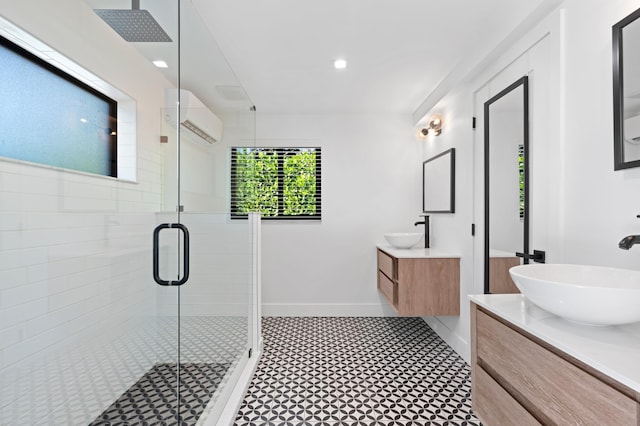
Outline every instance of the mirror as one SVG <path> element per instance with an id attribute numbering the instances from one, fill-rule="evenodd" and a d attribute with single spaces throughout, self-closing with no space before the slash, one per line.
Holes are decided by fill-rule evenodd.
<path id="1" fill-rule="evenodd" d="M 614 170 L 618 170 L 640 166 L 640 57 L 637 53 L 640 49 L 640 8 L 613 26 L 612 30 L 613 52 L 613 87 L 614 109 Z"/>
<path id="2" fill-rule="evenodd" d="M 485 211 L 485 248 L 484 293 L 514 293 L 518 291 L 509 274 L 509 268 L 520 264 L 520 257 L 516 257 L 516 252 L 528 253 L 529 247 L 528 178 L 529 126 L 528 107 L 528 77 L 524 76 L 484 103 Z"/>
<path id="3" fill-rule="evenodd" d="M 423 213 L 455 213 L 455 148 L 451 148 L 423 162 Z"/>

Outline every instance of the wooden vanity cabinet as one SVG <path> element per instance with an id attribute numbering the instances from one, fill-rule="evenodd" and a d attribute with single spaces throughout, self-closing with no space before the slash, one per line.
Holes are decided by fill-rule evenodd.
<path id="1" fill-rule="evenodd" d="M 593 425 L 640 425 L 640 395 L 620 383 L 573 358 L 565 353 L 472 303 L 471 309 L 472 408 L 484 424 L 489 426 L 512 425 L 555 425 L 570 424 Z"/>
<path id="2" fill-rule="evenodd" d="M 459 263 L 459 258 L 397 258 L 378 248 L 377 255 L 377 263 L 378 267 L 377 276 L 378 289 L 387 299 L 400 316 L 440 316 L 459 315 L 460 304 Z"/>
<path id="3" fill-rule="evenodd" d="M 512 279 L 509 272 L 510 268 L 521 264 L 521 258 L 515 257 L 489 257 L 489 293 L 493 294 L 514 293 L 519 293 L 519 291 Z"/>

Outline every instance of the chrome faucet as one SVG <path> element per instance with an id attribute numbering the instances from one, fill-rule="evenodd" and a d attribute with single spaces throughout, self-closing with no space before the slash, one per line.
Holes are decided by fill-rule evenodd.
<path id="1" fill-rule="evenodd" d="M 429 230 L 429 217 L 430 216 L 426 215 L 424 217 L 424 221 L 419 221 L 415 222 L 414 226 L 423 225 L 424 225 L 425 229 L 424 242 L 424 247 L 429 249 L 430 245 L 429 240 L 430 239 Z"/>
<path id="2" fill-rule="evenodd" d="M 620 249 L 629 250 L 632 246 L 636 244 L 640 244 L 640 235 L 630 235 L 625 237 L 620 241 L 618 245 Z"/>

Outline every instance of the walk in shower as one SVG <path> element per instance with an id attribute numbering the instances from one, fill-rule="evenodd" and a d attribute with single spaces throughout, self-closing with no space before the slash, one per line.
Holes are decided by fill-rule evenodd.
<path id="1" fill-rule="evenodd" d="M 231 422 L 259 355 L 260 333 L 259 288 L 260 266 L 260 217 L 250 213 L 246 219 L 230 219 L 230 146 L 255 146 L 255 108 L 219 49 L 205 18 L 212 11 L 209 2 L 194 0 L 65 0 L 58 2 L 23 1 L 7 3 L 0 12 L 0 35 L 118 102 L 117 123 L 105 135 L 117 137 L 117 176 L 102 176 L 0 156 L 0 425 L 89 425 L 156 424 L 216 425 Z M 142 22 L 165 34 L 161 38 L 126 41 L 116 26 L 136 26 L 136 19 L 127 21 L 127 10 L 145 14 Z M 42 103 L 65 112 L 66 104 L 57 97 L 43 96 Z M 125 24 L 108 22 L 102 15 L 125 19 Z M 167 68 L 156 69 L 150 61 L 163 60 Z"/>

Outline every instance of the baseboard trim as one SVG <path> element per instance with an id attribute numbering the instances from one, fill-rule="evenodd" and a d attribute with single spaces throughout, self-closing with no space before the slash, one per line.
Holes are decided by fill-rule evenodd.
<path id="1" fill-rule="evenodd" d="M 423 320 L 450 346 L 468 363 L 470 363 L 470 347 L 468 342 L 457 333 L 449 328 L 446 324 L 439 320 L 438 317 L 422 317 Z"/>
<path id="2" fill-rule="evenodd" d="M 368 304 L 278 304 L 262 303 L 262 316 L 342 316 L 365 317 L 375 317 L 396 316 L 395 311 L 389 306 L 374 303 Z"/>

